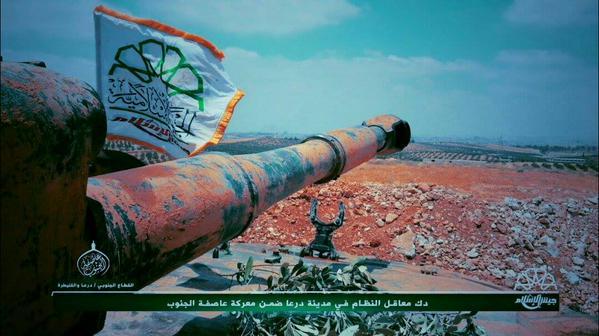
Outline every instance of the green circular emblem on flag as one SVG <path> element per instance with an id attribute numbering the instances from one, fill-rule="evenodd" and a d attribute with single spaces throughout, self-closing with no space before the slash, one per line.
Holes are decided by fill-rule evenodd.
<path id="1" fill-rule="evenodd" d="M 185 55 L 176 47 L 166 45 L 162 42 L 152 39 L 148 39 L 141 42 L 137 45 L 129 45 L 119 48 L 114 58 L 114 63 L 109 71 L 109 75 L 114 75 L 117 70 L 121 69 L 129 72 L 143 83 L 150 83 L 155 79 L 159 79 L 166 86 L 168 96 L 185 95 L 197 101 L 198 110 L 203 111 L 203 98 L 200 96 L 203 92 L 203 79 L 194 67 L 187 63 Z"/>

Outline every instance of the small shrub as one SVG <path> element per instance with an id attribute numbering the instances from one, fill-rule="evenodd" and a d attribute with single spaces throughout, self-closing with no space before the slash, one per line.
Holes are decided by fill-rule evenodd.
<path id="1" fill-rule="evenodd" d="M 586 172 L 587 170 L 588 172 L 588 168 L 587 165 L 583 164 L 579 164 L 577 165 L 578 169 L 579 169 Z"/>
<path id="2" fill-rule="evenodd" d="M 564 164 L 565 167 L 571 170 L 575 171 L 577 170 L 575 165 L 573 164 L 568 163 Z"/>

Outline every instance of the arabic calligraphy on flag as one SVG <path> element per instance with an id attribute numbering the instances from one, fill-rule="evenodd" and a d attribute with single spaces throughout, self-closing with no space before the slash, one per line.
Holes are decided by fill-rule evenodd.
<path id="1" fill-rule="evenodd" d="M 219 142 L 232 116 L 235 106 L 244 94 L 230 80 L 221 63 L 224 54 L 207 40 L 152 20 L 136 18 L 99 5 L 94 11 L 96 39 L 97 77 L 99 91 L 107 113 L 108 131 L 108 140 L 125 140 L 175 158 L 195 155 L 208 146 Z"/>

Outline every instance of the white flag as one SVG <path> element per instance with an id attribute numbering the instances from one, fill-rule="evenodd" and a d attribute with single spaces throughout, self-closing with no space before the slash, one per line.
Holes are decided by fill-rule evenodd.
<path id="1" fill-rule="evenodd" d="M 106 110 L 108 125 L 108 140 L 125 140 L 176 158 L 195 155 L 208 146 L 219 142 L 232 115 L 235 106 L 244 94 L 229 79 L 221 63 L 224 54 L 211 43 L 199 36 L 187 33 L 153 20 L 136 18 L 99 5 L 94 11 L 96 40 L 96 52 L 98 89 Z"/>

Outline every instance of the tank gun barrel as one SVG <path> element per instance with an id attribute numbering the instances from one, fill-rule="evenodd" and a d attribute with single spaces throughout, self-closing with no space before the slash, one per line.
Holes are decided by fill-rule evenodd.
<path id="1" fill-rule="evenodd" d="M 258 215 L 277 202 L 310 184 L 329 181 L 374 157 L 378 153 L 389 154 L 404 148 L 410 141 L 410 129 L 406 122 L 392 115 L 383 115 L 365 122 L 359 127 L 343 129 L 307 138 L 303 143 L 260 153 L 235 156 L 216 152 L 88 178 L 87 196 L 91 203 L 98 232 L 96 240 L 100 249 L 106 252 L 111 259 L 112 271 L 120 275 L 131 274 L 142 275 L 141 283 L 148 283 L 224 242 L 239 236 Z"/>
<path id="2" fill-rule="evenodd" d="M 56 311 L 50 292 L 60 283 L 81 278 L 85 273 L 78 268 L 80 259 L 91 246 L 104 254 L 102 270 L 109 264 L 103 279 L 132 281 L 139 287 L 143 286 L 199 255 L 242 233 L 259 214 L 276 202 L 307 185 L 332 179 L 379 154 L 386 154 L 402 149 L 410 140 L 409 125 L 393 116 L 381 116 L 370 120 L 359 127 L 336 131 L 308 138 L 302 144 L 256 154 L 233 156 L 222 153 L 212 153 L 88 178 L 91 162 L 97 163 L 106 133 L 105 111 L 95 90 L 86 84 L 45 69 L 41 63 L 27 64 L 1 62 L 0 149 L 2 168 L 0 188 L 2 265 L 0 293 L 5 302 L 0 312 L 0 328 L 11 334 L 31 334 L 41 330 L 54 335 L 77 335 L 92 334 L 102 329 L 106 312 Z M 132 164 L 118 161 L 130 156 L 122 155 L 111 168 Z"/>

